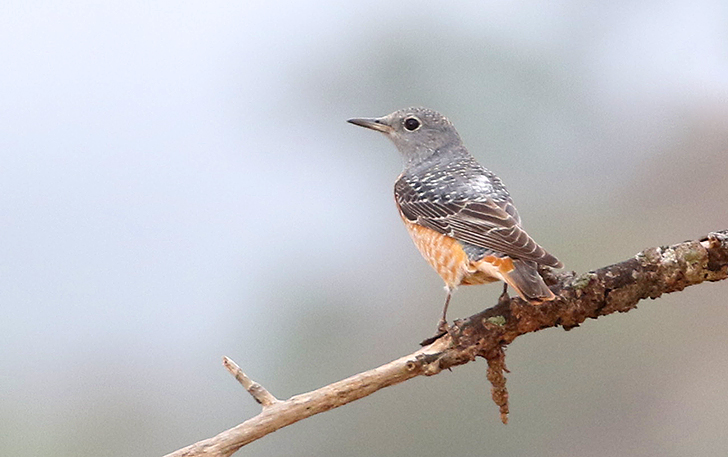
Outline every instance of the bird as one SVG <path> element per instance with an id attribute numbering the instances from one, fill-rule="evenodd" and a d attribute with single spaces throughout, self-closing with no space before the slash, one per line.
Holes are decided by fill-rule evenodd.
<path id="1" fill-rule="evenodd" d="M 500 178 L 491 171 L 479 164 L 464 145 L 455 127 L 445 116 L 429 108 L 413 107 L 396 111 L 383 117 L 348 119 L 349 123 L 383 133 L 392 141 L 403 157 L 404 167 L 394 186 L 394 197 L 400 216 L 416 247 L 445 283 L 446 298 L 441 319 L 438 323 L 438 332 L 447 332 L 447 310 L 453 293 L 458 286 L 485 284 L 501 280 L 505 283 L 501 297 L 509 298 L 507 292 L 509 284 L 522 299 L 533 305 L 539 305 L 556 298 L 537 271 L 539 265 L 562 269 L 563 264 L 532 239 L 522 227 L 519 214 L 508 191 Z"/>

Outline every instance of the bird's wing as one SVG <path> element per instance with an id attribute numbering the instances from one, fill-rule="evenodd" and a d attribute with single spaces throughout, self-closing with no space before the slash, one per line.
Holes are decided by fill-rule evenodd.
<path id="1" fill-rule="evenodd" d="M 416 190 L 403 177 L 395 183 L 395 199 L 404 217 L 411 221 L 463 242 L 491 250 L 513 257 L 559 268 L 561 263 L 536 243 L 520 226 L 520 218 L 510 198 L 498 202 L 486 197 L 476 200 L 457 199 L 450 201 L 438 200 L 429 198 Z"/>

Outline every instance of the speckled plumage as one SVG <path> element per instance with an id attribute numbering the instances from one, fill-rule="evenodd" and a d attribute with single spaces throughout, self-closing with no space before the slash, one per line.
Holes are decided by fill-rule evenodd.
<path id="1" fill-rule="evenodd" d="M 533 303 L 551 300 L 554 296 L 537 273 L 537 264 L 560 268 L 562 264 L 539 245 L 522 229 L 520 217 L 506 188 L 496 175 L 479 164 L 463 145 L 459 135 L 449 120 L 437 112 L 424 108 L 408 108 L 377 119 L 351 119 L 352 123 L 383 132 L 393 141 L 402 154 L 405 162 L 404 170 L 395 183 L 395 199 L 401 216 L 418 249 L 444 280 L 449 292 L 460 285 L 479 284 L 500 280 L 507 282 L 525 299 Z"/>

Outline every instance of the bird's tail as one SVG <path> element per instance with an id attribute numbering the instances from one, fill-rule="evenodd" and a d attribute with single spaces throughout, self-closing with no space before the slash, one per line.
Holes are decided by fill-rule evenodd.
<path id="1" fill-rule="evenodd" d="M 537 263 L 532 261 L 527 261 L 516 259 L 512 261 L 514 268 L 503 275 L 505 282 L 516 290 L 519 296 L 530 303 L 538 305 L 554 299 L 555 295 L 547 286 L 537 270 Z"/>

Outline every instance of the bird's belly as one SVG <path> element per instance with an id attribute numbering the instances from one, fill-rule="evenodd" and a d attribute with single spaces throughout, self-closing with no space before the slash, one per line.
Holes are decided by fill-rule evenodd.
<path id="1" fill-rule="evenodd" d="M 498 267 L 491 265 L 484 260 L 479 262 L 471 262 L 461 245 L 457 240 L 433 230 L 414 223 L 403 217 L 405 225 L 414 243 L 422 255 L 441 277 L 448 288 L 453 289 L 460 285 L 471 285 L 484 284 L 502 279 L 498 271 Z"/>

